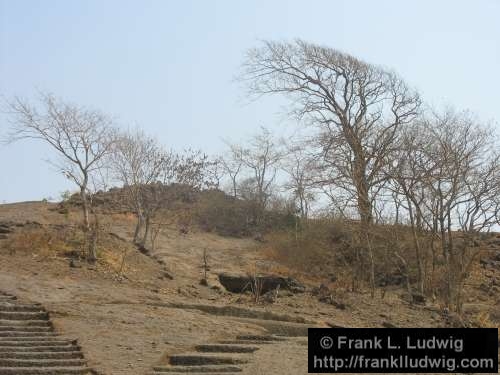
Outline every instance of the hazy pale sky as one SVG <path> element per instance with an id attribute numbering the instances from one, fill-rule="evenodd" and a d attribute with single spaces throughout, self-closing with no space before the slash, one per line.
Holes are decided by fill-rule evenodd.
<path id="1" fill-rule="evenodd" d="M 214 153 L 223 148 L 222 138 L 238 140 L 252 133 L 262 125 L 282 134 L 295 124 L 284 116 L 278 99 L 267 98 L 248 104 L 241 88 L 233 81 L 246 50 L 264 39 L 289 40 L 299 38 L 343 50 L 367 61 L 392 68 L 423 93 L 424 100 L 434 104 L 448 103 L 475 111 L 484 120 L 500 120 L 500 0 L 491 0 L 337 1 L 229 1 L 204 1 L 44 0 L 0 0 L 0 96 L 33 98 L 37 89 L 49 91 L 66 100 L 102 110 L 114 116 L 121 126 L 140 126 L 170 147 L 179 149 L 190 146 Z M 31 141 L 7 146 L 0 145 L 0 203 L 54 197 L 72 186 L 45 162 L 52 155 L 46 147 Z M 8 126 L 5 115 L 0 115 L 0 133 Z"/>

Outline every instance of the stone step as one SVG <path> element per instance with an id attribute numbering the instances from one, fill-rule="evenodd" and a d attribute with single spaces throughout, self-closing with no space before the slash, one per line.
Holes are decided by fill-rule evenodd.
<path id="1" fill-rule="evenodd" d="M 54 359 L 36 359 L 32 360 L 26 359 L 6 359 L 0 358 L 0 367 L 60 367 L 72 367 L 85 366 L 86 362 L 81 359 L 60 359 L 62 360 Z M 1 370 L 0 374 L 2 374 Z"/>
<path id="2" fill-rule="evenodd" d="M 23 326 L 44 327 L 52 327 L 52 325 L 50 321 L 46 320 L 17 320 L 19 321 L 8 320 L 2 319 L 4 320 L 0 320 L 0 327 L 7 326 Z"/>
<path id="3" fill-rule="evenodd" d="M 175 366 L 191 366 L 214 365 L 232 365 L 243 364 L 248 362 L 248 360 L 238 357 L 227 356 L 209 355 L 210 354 L 201 355 L 197 353 L 188 353 L 184 354 L 170 355 L 169 360 L 170 365 Z"/>
<path id="4" fill-rule="evenodd" d="M 0 332 L 5 332 L 3 331 L 12 332 L 52 332 L 52 329 L 53 330 L 51 326 L 25 326 L 21 325 L 13 326 L 9 326 L 5 325 L 5 326 L 0 325 Z"/>
<path id="5" fill-rule="evenodd" d="M 163 374 L 176 375 L 183 375 L 187 374 L 192 375 L 203 375 L 207 374 L 212 375 L 238 375 L 242 372 L 236 372 L 232 371 L 228 372 L 201 372 L 194 370 L 193 371 L 187 372 L 178 372 L 180 371 L 167 372 L 155 371 L 147 373 L 147 375 L 159 375 Z"/>
<path id="6" fill-rule="evenodd" d="M 195 350 L 199 352 L 214 353 L 252 353 L 259 349 L 259 348 L 255 346 L 241 345 L 216 344 L 215 344 L 204 344 L 195 346 Z"/>
<path id="7" fill-rule="evenodd" d="M 83 354 L 79 351 L 47 352 L 24 352 L 12 351 L 10 352 L 0 352 L 0 358 L 9 359 L 83 359 Z"/>
<path id="8" fill-rule="evenodd" d="M 232 345 L 264 345 L 276 343 L 272 341 L 266 341 L 246 340 L 222 340 L 218 342 L 221 344 Z"/>
<path id="9" fill-rule="evenodd" d="M 63 345 L 61 346 L 23 346 L 25 347 L 19 346 L 0 346 L 0 353 L 7 352 L 65 352 L 80 351 L 81 347 L 77 345 Z"/>
<path id="10" fill-rule="evenodd" d="M 236 337 L 236 340 L 244 340 L 269 342 L 270 341 L 286 341 L 286 338 L 277 336 L 265 335 L 240 335 Z"/>
<path id="11" fill-rule="evenodd" d="M 4 341 L 0 340 L 0 347 L 15 347 L 19 346 L 19 347 L 42 346 L 61 346 L 76 345 L 76 341 L 67 340 L 59 339 L 60 340 L 54 339 L 50 340 L 44 339 L 35 340 L 37 339 L 32 339 L 28 341 L 22 340 L 18 340 Z"/>
<path id="12" fill-rule="evenodd" d="M 45 332 L 39 332 L 7 331 L 0 331 L 0 338 L 16 337 L 20 338 L 25 337 L 53 337 L 58 335 L 54 332 L 49 331 Z"/>
<path id="13" fill-rule="evenodd" d="M 18 337 L 14 336 L 12 337 L 8 336 L 2 337 L 0 335 L 0 343 L 4 342 L 5 341 L 15 341 L 19 342 L 24 341 L 57 341 L 64 340 L 64 339 L 56 335 L 57 336 L 24 336 Z"/>
<path id="14" fill-rule="evenodd" d="M 237 366 L 223 366 L 216 365 L 212 366 L 186 366 L 181 368 L 177 367 L 165 366 L 155 366 L 153 369 L 153 374 L 162 374 L 166 373 L 173 374 L 187 373 L 192 374 L 204 374 L 208 373 L 213 375 L 223 373 L 227 374 L 230 373 L 237 373 L 242 372 L 242 368 Z"/>
<path id="15" fill-rule="evenodd" d="M 18 299 L 14 296 L 0 296 L 0 302 L 6 302 L 15 301 Z"/>
<path id="16" fill-rule="evenodd" d="M 43 368 L 21 367 L 0 367 L 0 374 L 3 375 L 88 375 L 92 374 L 92 370 L 90 368 L 78 366 L 79 367 L 47 367 Z"/>
<path id="17" fill-rule="evenodd" d="M 0 297 L 0 302 L 15 302 L 16 300 L 16 298 L 14 297 Z"/>
<path id="18" fill-rule="evenodd" d="M 45 311 L 41 305 L 37 304 L 26 304 L 7 302 L 0 302 L 0 311 L 5 312 L 11 311 L 24 312 L 41 312 L 39 311 L 45 312 Z"/>
<path id="19" fill-rule="evenodd" d="M 0 319 L 5 320 L 48 320 L 49 316 L 47 312 L 28 312 L 6 311 L 0 311 Z"/>

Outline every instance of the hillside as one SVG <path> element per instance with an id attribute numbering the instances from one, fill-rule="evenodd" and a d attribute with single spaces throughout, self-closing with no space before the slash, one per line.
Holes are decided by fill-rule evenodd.
<path id="1" fill-rule="evenodd" d="M 186 234 L 173 226 L 159 234 L 156 249 L 146 256 L 131 244 L 135 222 L 129 213 L 104 211 L 99 214 L 102 225 L 101 244 L 97 264 L 89 264 L 75 257 L 76 235 L 81 213 L 77 206 L 68 205 L 64 211 L 59 204 L 39 202 L 25 202 L 0 206 L 0 291 L 17 296 L 20 300 L 41 303 L 49 313 L 57 331 L 68 337 L 77 339 L 90 366 L 100 374 L 147 374 L 155 366 L 182 367 L 209 357 L 231 359 L 220 366 L 241 368 L 241 374 L 306 374 L 307 326 L 384 327 L 437 327 L 465 325 L 500 326 L 500 236 L 492 237 L 482 245 L 485 250 L 467 285 L 463 319 L 445 314 L 439 304 L 430 298 L 423 304 L 410 304 L 402 297 L 405 288 L 401 285 L 386 288 L 384 297 L 377 295 L 373 300 L 366 289 L 351 294 L 342 278 L 342 269 L 337 270 L 340 277 L 328 279 L 321 275 L 308 275 L 288 262 L 282 263 L 269 252 L 269 243 L 262 239 L 222 237 L 193 225 Z M 255 271 L 297 278 L 307 289 L 302 293 L 281 290 L 273 301 L 263 298 L 256 304 L 251 293 L 241 294 L 227 292 L 217 279 L 220 273 L 244 274 Z M 229 345 L 231 350 L 238 350 L 246 336 L 252 343 L 255 353 L 202 354 L 223 349 L 216 345 Z M 201 285 L 204 251 L 207 256 L 208 286 Z M 283 338 L 264 346 L 269 334 L 280 334 Z"/>

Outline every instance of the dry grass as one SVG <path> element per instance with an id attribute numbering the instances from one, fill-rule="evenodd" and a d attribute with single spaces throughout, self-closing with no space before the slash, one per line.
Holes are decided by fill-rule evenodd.
<path id="1" fill-rule="evenodd" d="M 79 238 L 78 231 L 72 228 L 59 228 L 55 229 L 48 226 L 40 226 L 32 228 L 24 228 L 11 234 L 8 239 L 5 246 L 10 253 L 32 253 L 45 258 L 62 256 L 75 250 L 75 245 L 78 246 L 83 237 Z"/>
<path id="2" fill-rule="evenodd" d="M 5 244 L 5 248 L 10 254 L 29 255 L 35 256 L 39 259 L 72 259 L 76 261 L 84 259 L 85 237 L 83 231 L 78 227 L 69 225 L 65 226 L 57 225 L 58 226 L 38 225 L 31 227 L 25 227 L 10 234 Z M 102 272 L 119 276 L 138 279 L 144 268 L 144 256 L 137 251 L 131 244 L 109 234 L 102 229 L 99 235 L 97 253 L 97 267 Z"/>

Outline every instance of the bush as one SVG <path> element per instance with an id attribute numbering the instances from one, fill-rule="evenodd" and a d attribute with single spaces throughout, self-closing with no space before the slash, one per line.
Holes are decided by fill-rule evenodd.
<path id="1" fill-rule="evenodd" d="M 216 233 L 224 236 L 243 237 L 266 233 L 270 231 L 291 228 L 295 226 L 295 216 L 291 213 L 284 210 L 267 210 L 260 216 L 255 202 L 232 197 L 219 190 L 209 190 L 201 192 L 197 217 L 198 222 L 202 229 Z"/>

